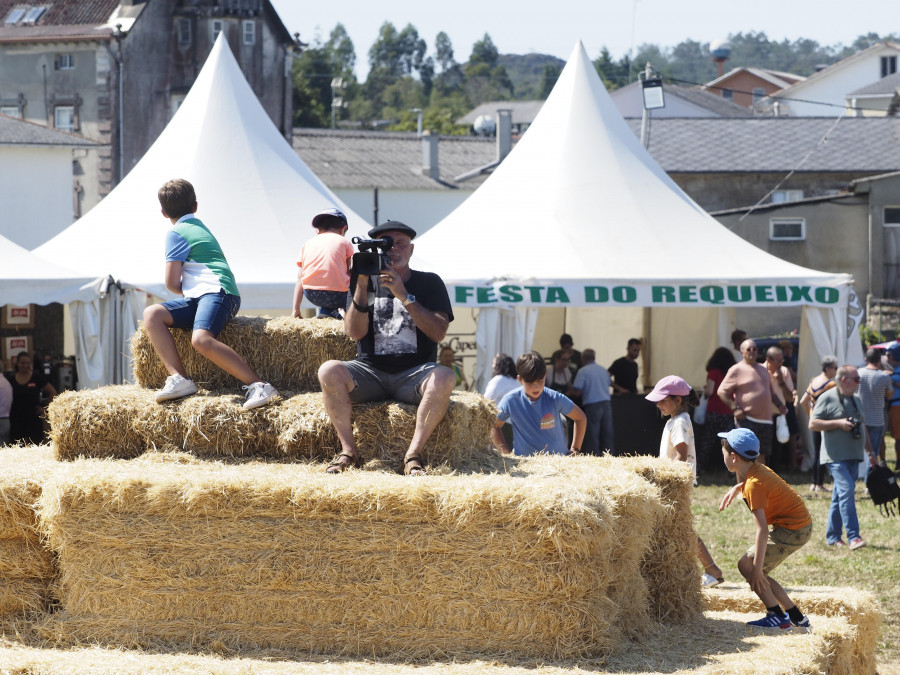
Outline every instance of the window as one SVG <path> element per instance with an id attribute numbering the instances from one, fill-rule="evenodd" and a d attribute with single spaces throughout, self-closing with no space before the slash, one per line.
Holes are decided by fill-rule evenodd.
<path id="1" fill-rule="evenodd" d="M 805 218 L 771 218 L 769 238 L 772 241 L 796 241 L 805 240 Z"/>
<path id="2" fill-rule="evenodd" d="M 897 72 L 897 55 L 892 56 L 887 56 L 881 57 L 881 77 L 884 78 Z"/>
<path id="3" fill-rule="evenodd" d="M 224 21 L 220 19 L 213 19 L 210 24 L 211 28 L 211 41 L 215 42 L 219 35 L 224 29 Z"/>
<path id="4" fill-rule="evenodd" d="M 21 112 L 19 106 L 4 105 L 0 107 L 0 115 L 4 115 L 12 117 L 21 117 Z"/>
<path id="5" fill-rule="evenodd" d="M 56 70 L 71 70 L 75 68 L 74 59 L 74 55 L 70 53 L 65 53 L 56 55 Z"/>
<path id="6" fill-rule="evenodd" d="M 727 100 L 732 100 L 733 98 L 733 92 L 731 89 L 723 88 L 721 91 L 722 98 L 726 99 Z"/>
<path id="7" fill-rule="evenodd" d="M 74 106 L 56 106 L 54 110 L 54 127 L 62 131 L 71 132 L 75 131 L 75 110 Z"/>
<path id="8" fill-rule="evenodd" d="M 27 8 L 18 7 L 12 9 L 8 14 L 5 20 L 5 24 L 16 24 L 24 15 Z"/>
<path id="9" fill-rule="evenodd" d="M 190 19 L 186 18 L 179 18 L 177 21 L 177 31 L 178 45 L 183 46 L 190 45 L 192 40 L 191 25 Z"/>
<path id="10" fill-rule="evenodd" d="M 765 89 L 761 87 L 756 87 L 752 89 L 752 98 L 754 105 L 767 95 L 766 94 Z"/>
<path id="11" fill-rule="evenodd" d="M 883 222 L 884 226 L 900 227 L 900 206 L 885 206 L 883 209 Z"/>
<path id="12" fill-rule="evenodd" d="M 256 42 L 256 22 L 252 20 L 244 20 L 242 23 L 243 45 L 254 45 Z"/>
<path id="13" fill-rule="evenodd" d="M 35 24 L 45 11 L 47 7 L 41 6 L 33 7 L 28 10 L 23 20 L 23 24 Z"/>
<path id="14" fill-rule="evenodd" d="M 773 192 L 771 200 L 772 203 L 783 203 L 803 200 L 804 194 L 803 190 L 795 190 L 780 190 Z"/>

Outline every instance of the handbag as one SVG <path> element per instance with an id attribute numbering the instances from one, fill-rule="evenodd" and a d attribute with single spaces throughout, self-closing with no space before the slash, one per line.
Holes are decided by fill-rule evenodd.
<path id="1" fill-rule="evenodd" d="M 708 403 L 708 399 L 704 392 L 698 405 L 694 411 L 693 419 L 694 423 L 701 425 L 705 424 Z"/>
<path id="2" fill-rule="evenodd" d="M 790 438 L 790 434 L 785 415 L 778 415 L 776 418 L 776 438 L 777 442 L 782 444 L 787 443 Z"/>

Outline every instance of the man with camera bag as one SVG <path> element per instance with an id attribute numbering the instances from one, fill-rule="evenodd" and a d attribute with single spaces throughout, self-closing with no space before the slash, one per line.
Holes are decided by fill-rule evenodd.
<path id="1" fill-rule="evenodd" d="M 418 405 L 415 430 L 402 464 L 406 475 L 424 475 L 423 447 L 446 412 L 456 376 L 452 370 L 436 363 L 438 343 L 445 337 L 453 314 L 445 285 L 437 274 L 411 270 L 408 265 L 414 246 L 411 241 L 416 235 L 415 230 L 399 221 L 388 221 L 367 232 L 375 241 L 356 241 L 361 252 L 354 255 L 350 287 L 351 300 L 344 317 L 345 330 L 358 344 L 358 357 L 351 361 L 328 360 L 318 370 L 326 410 L 341 442 L 341 452 L 327 468 L 327 473 L 340 473 L 352 466 L 361 466 L 362 462 L 352 431 L 352 405 L 389 399 Z"/>
<path id="2" fill-rule="evenodd" d="M 826 539 L 829 546 L 854 550 L 866 546 L 866 542 L 861 538 L 854 498 L 855 484 L 860 465 L 867 455 L 872 465 L 877 464 L 877 455 L 873 454 L 868 435 L 865 431 L 861 400 L 857 394 L 860 378 L 857 368 L 851 365 L 844 365 L 838 368 L 836 376 L 837 386 L 820 395 L 810 417 L 809 430 L 822 432 L 821 463 L 827 465 L 834 480 L 834 484 L 826 532 Z M 842 529 L 846 529 L 849 544 L 842 540 Z"/>

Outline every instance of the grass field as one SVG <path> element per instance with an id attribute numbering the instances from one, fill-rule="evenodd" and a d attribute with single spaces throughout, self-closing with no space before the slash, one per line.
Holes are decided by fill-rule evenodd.
<path id="1" fill-rule="evenodd" d="M 815 498 L 809 498 L 810 473 L 797 471 L 779 473 L 804 498 L 814 521 L 813 536 L 809 543 L 779 566 L 771 575 L 790 592 L 790 586 L 847 586 L 872 592 L 879 598 L 884 619 L 877 651 L 877 663 L 886 667 L 881 672 L 896 672 L 900 667 L 900 527 L 900 517 L 883 517 L 865 493 L 863 483 L 857 482 L 856 502 L 861 534 L 869 546 L 852 552 L 846 549 L 831 549 L 825 543 L 825 529 L 831 493 L 826 492 Z M 728 581 L 736 582 L 742 580 L 735 564 L 753 542 L 754 526 L 749 512 L 744 503 L 736 500 L 731 507 L 722 512 L 718 510 L 719 501 L 729 487 L 734 484 L 734 478 L 725 472 L 723 467 L 720 472 L 710 472 L 700 477 L 700 485 L 695 489 L 693 508 L 697 532 L 707 545 Z M 894 468 L 896 457 L 892 439 L 888 438 L 887 461 L 889 467 Z M 761 602 L 758 607 L 761 617 L 764 612 Z M 830 488 L 830 475 L 825 484 Z"/>

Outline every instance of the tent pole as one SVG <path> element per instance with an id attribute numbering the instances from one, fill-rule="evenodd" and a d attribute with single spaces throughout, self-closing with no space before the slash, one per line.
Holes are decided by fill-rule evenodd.
<path id="1" fill-rule="evenodd" d="M 649 391 L 653 386 L 651 378 L 652 350 L 651 351 L 652 323 L 652 309 L 648 307 L 644 307 L 642 314 L 642 338 L 643 342 L 641 350 L 641 358 L 643 363 L 642 382 L 645 391 Z"/>

